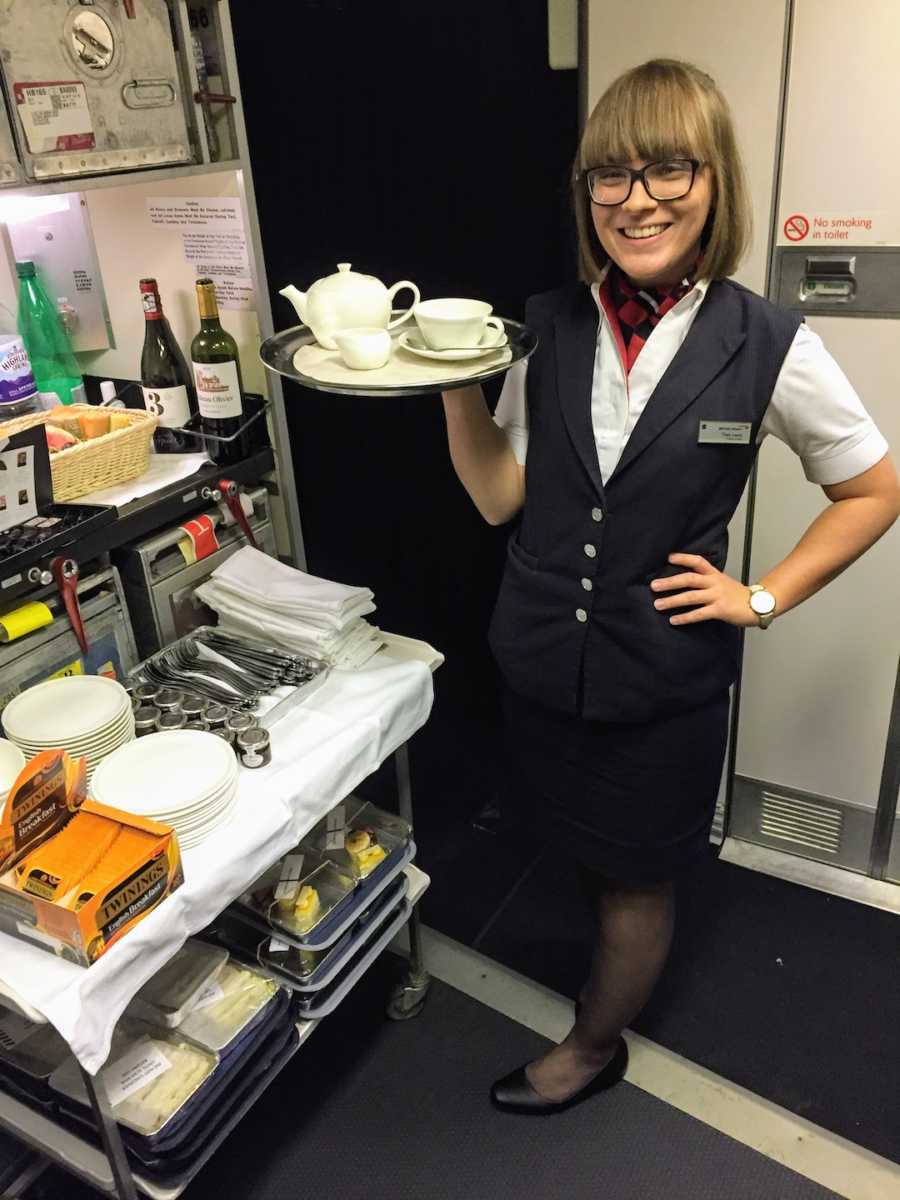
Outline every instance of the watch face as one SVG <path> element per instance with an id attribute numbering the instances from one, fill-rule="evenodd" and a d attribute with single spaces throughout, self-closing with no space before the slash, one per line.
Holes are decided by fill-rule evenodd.
<path id="1" fill-rule="evenodd" d="M 760 615 L 766 615 L 774 611 L 776 602 L 774 597 L 770 592 L 764 591 L 752 594 L 750 602 L 753 611 Z"/>

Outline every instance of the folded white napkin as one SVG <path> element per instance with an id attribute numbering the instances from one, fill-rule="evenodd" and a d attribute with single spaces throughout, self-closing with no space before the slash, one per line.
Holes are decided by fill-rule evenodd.
<path id="1" fill-rule="evenodd" d="M 258 637 L 263 632 L 279 645 L 342 666 L 360 666 L 383 645 L 379 631 L 359 616 L 343 623 L 341 628 L 308 624 L 305 618 L 287 616 L 235 597 L 210 580 L 196 588 L 196 595 L 219 615 L 220 624 L 223 629 Z"/>
<path id="2" fill-rule="evenodd" d="M 211 578 L 243 596 L 257 600 L 266 607 L 296 607 L 302 609 L 312 609 L 339 617 L 356 608 L 362 600 L 371 601 L 374 593 L 368 588 L 354 587 L 319 578 L 289 566 L 249 546 L 244 546 L 212 573 Z"/>
<path id="3" fill-rule="evenodd" d="M 283 616 L 288 619 L 299 619 L 309 626 L 326 630 L 339 630 L 358 617 L 374 612 L 376 607 L 372 600 L 364 595 L 349 604 L 339 615 L 314 606 L 308 607 L 304 605 L 250 596 L 242 589 L 235 588 L 230 582 L 211 576 L 207 584 L 213 595 L 220 596 L 224 602 L 229 603 L 236 609 L 241 609 L 258 614 L 262 611 Z"/>

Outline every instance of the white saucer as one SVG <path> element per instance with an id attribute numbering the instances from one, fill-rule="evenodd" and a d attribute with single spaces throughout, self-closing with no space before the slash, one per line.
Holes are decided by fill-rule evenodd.
<path id="1" fill-rule="evenodd" d="M 21 744 L 53 746 L 80 740 L 89 740 L 119 722 L 130 711 L 130 699 L 121 684 L 107 677 L 86 675 L 52 679 L 28 688 L 13 698 L 3 711 L 3 723 L 7 738 Z"/>
<path id="2" fill-rule="evenodd" d="M 401 334 L 398 340 L 398 345 L 412 353 L 422 357 L 440 361 L 464 361 L 481 358 L 505 347 L 508 341 L 507 335 L 503 333 L 497 342 L 489 345 L 481 345 L 468 349 L 435 350 L 427 346 L 418 330 L 408 330 Z M 495 329 L 488 332 L 495 333 Z"/>

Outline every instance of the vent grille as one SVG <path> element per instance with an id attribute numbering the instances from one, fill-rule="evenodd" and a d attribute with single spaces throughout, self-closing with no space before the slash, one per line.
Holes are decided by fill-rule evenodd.
<path id="1" fill-rule="evenodd" d="M 837 854 L 841 847 L 844 816 L 842 810 L 825 804 L 791 797 L 763 790 L 760 814 L 760 833 L 772 838 L 829 854 Z"/>

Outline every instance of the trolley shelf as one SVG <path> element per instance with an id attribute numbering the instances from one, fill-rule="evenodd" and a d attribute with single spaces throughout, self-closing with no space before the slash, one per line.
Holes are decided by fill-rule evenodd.
<path id="1" fill-rule="evenodd" d="M 116 1184 L 107 1158 L 102 1149 L 59 1124 L 51 1118 L 0 1090 L 0 1126 L 49 1159 L 82 1178 L 99 1191 L 111 1195 L 116 1195 Z M 310 1037 L 321 1021 L 297 1021 L 298 1041 L 271 1072 L 261 1078 L 223 1124 L 217 1135 L 191 1165 L 190 1171 L 178 1185 L 166 1186 L 150 1180 L 138 1171 L 132 1173 L 135 1187 L 152 1200 L 177 1200 L 226 1138 L 240 1122 L 259 1097 Z M 430 883 L 429 877 L 412 863 L 404 868 L 410 884 L 406 900 L 412 910 Z M 23 1011 L 12 996 L 0 989 L 0 999 L 4 1005 L 31 1017 L 34 1010 Z"/>

